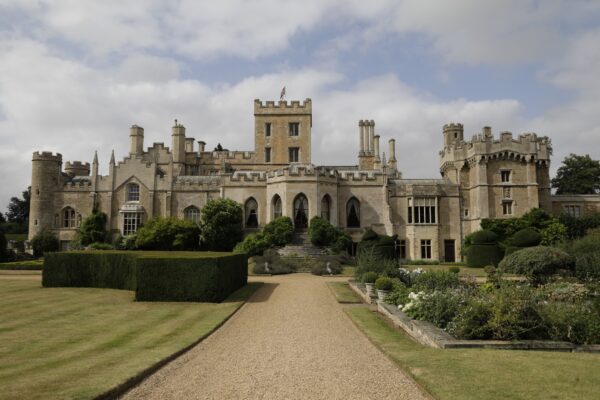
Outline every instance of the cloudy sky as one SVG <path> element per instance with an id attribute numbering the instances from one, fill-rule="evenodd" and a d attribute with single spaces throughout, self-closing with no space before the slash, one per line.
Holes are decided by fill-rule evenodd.
<path id="1" fill-rule="evenodd" d="M 210 149 L 220 142 L 229 149 L 253 150 L 253 99 L 276 100 L 285 84 L 288 100 L 313 98 L 313 164 L 356 164 L 359 119 L 374 119 L 383 141 L 396 137 L 398 164 L 406 178 L 438 177 L 437 154 L 442 142 L 441 127 L 445 122 L 464 122 L 467 139 L 489 124 L 496 134 L 501 131 L 532 132 L 551 137 L 554 147 L 554 171 L 566 154 L 573 152 L 600 158 L 600 1 L 454 0 L 302 0 L 203 1 L 125 0 L 0 0 L 0 210 L 30 182 L 30 155 L 35 150 L 61 151 L 64 160 L 91 161 L 94 150 L 98 150 L 102 173 L 106 174 L 111 148 L 120 159 L 127 154 L 129 125 L 144 126 L 146 146 L 157 141 L 170 145 L 170 128 L 175 117 L 186 126 L 188 135 L 207 142 Z"/>

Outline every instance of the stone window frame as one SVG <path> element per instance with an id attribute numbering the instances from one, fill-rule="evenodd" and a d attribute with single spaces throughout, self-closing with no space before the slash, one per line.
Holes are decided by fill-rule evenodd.
<path id="1" fill-rule="evenodd" d="M 420 197 L 411 197 L 407 199 L 408 207 L 408 223 L 418 225 L 437 225 L 439 219 L 437 214 L 438 212 L 438 197 L 418 196 Z"/>
<path id="2" fill-rule="evenodd" d="M 288 125 L 288 136 L 293 137 L 298 137 L 300 134 L 300 122 L 289 122 Z"/>
<path id="3" fill-rule="evenodd" d="M 298 147 L 290 147 L 288 148 L 289 162 L 291 163 L 295 162 L 299 162 L 300 158 L 300 148 Z"/>
<path id="4" fill-rule="evenodd" d="M 68 229 L 72 229 L 77 227 L 77 216 L 76 212 L 74 208 L 70 206 L 66 206 L 61 210 L 60 217 L 61 215 L 60 222 L 60 228 Z"/>
<path id="5" fill-rule="evenodd" d="M 132 182 L 127 184 L 126 190 L 127 198 L 127 202 L 139 202 L 140 200 L 140 186 L 138 183 Z"/>
<path id="6" fill-rule="evenodd" d="M 432 259 L 432 240 L 430 239 L 421 239 L 420 241 L 421 259 Z"/>
<path id="7" fill-rule="evenodd" d="M 272 207 L 272 215 L 273 219 L 279 218 L 279 217 L 283 216 L 283 208 L 282 201 L 281 197 L 277 194 L 275 194 L 272 199 L 271 201 Z"/>
<path id="8" fill-rule="evenodd" d="M 353 196 L 346 202 L 346 227 L 351 228 L 360 228 L 361 224 L 361 203 L 357 198 Z M 356 216 L 357 224 L 350 224 L 351 220 L 350 219 L 351 207 L 353 204 Z"/>
<path id="9" fill-rule="evenodd" d="M 133 211 L 135 212 L 123 212 L 123 236 L 134 234 L 141 225 L 142 217 L 142 213 Z"/>
<path id="10" fill-rule="evenodd" d="M 271 147 L 265 147 L 265 161 L 266 163 L 270 163 L 271 161 L 272 151 Z"/>
<path id="11" fill-rule="evenodd" d="M 514 202 L 510 200 L 506 200 L 508 201 L 502 201 L 502 215 L 505 216 L 510 216 L 514 215 Z"/>
<path id="12" fill-rule="evenodd" d="M 566 204 L 562 206 L 565 213 L 573 217 L 577 218 L 582 216 L 582 208 L 580 204 Z"/>
<path id="13" fill-rule="evenodd" d="M 191 221 L 197 224 L 200 222 L 200 209 L 194 205 L 190 205 L 183 210 L 184 220 Z"/>
<path id="14" fill-rule="evenodd" d="M 258 214 L 258 204 L 257 200 L 253 197 L 249 197 L 244 203 L 244 227 L 248 229 L 254 229 L 259 227 Z"/>
<path id="15" fill-rule="evenodd" d="M 270 122 L 265 122 L 265 128 L 264 126 L 265 132 L 265 137 L 271 137 L 272 133 L 272 123 Z"/>
<path id="16" fill-rule="evenodd" d="M 329 222 L 331 222 L 331 208 L 332 202 L 330 194 L 326 194 L 322 197 L 321 202 L 321 210 L 320 215 L 321 217 Z M 323 206 L 326 205 L 326 207 Z"/>
<path id="17" fill-rule="evenodd" d="M 512 170 L 510 169 L 501 169 L 500 172 L 501 183 L 512 183 Z"/>

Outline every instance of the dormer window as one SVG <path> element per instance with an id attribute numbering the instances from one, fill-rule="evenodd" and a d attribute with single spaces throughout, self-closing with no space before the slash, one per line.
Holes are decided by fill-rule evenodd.
<path id="1" fill-rule="evenodd" d="M 131 202 L 135 201 L 139 201 L 139 185 L 135 183 L 132 183 L 127 186 L 127 201 Z"/>

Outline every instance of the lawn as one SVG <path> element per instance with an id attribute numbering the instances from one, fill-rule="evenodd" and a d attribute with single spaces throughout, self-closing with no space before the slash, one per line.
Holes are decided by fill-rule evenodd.
<path id="1" fill-rule="evenodd" d="M 251 284 L 234 293 L 223 304 L 134 302 L 134 292 L 108 289 L 78 288 L 41 288 L 38 280 L 0 280 L 0 376 L 0 399 L 24 398 L 31 399 L 64 398 L 85 399 L 94 397 L 116 386 L 168 356 L 192 344 L 213 330 L 236 310 L 257 288 L 259 284 Z"/>
<path id="2" fill-rule="evenodd" d="M 393 359 L 406 372 L 438 399 L 444 400 L 479 399 L 493 400 L 516 399 L 576 399 L 580 400 L 597 399 L 600 386 L 600 375 L 597 370 L 600 363 L 600 354 L 468 349 L 452 350 L 435 349 L 419 345 L 402 333 L 394 329 L 374 313 L 366 308 L 347 308 L 346 312 L 367 337 Z"/>
<path id="3" fill-rule="evenodd" d="M 12 262 L 0 263 L 0 270 L 42 270 L 43 266 L 43 259 L 37 259 L 33 260 L 23 261 Z"/>
<path id="4" fill-rule="evenodd" d="M 361 299 L 349 286 L 348 282 L 327 282 L 327 284 L 339 303 L 362 303 Z"/>

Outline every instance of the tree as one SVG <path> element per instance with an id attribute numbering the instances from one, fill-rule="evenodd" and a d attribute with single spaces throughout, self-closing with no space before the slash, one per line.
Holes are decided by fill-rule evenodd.
<path id="1" fill-rule="evenodd" d="M 5 223 L 6 221 L 6 220 L 2 212 L 0 212 L 0 223 Z"/>
<path id="2" fill-rule="evenodd" d="M 94 210 L 91 215 L 84 220 L 78 232 L 78 238 L 81 244 L 85 246 L 97 242 L 105 242 L 107 238 L 107 232 L 105 228 L 107 219 L 107 215 L 105 213 Z"/>
<path id="3" fill-rule="evenodd" d="M 59 241 L 56 235 L 49 230 L 43 229 L 34 236 L 30 242 L 35 257 L 40 257 L 44 255 L 44 253 L 58 251 L 59 249 Z"/>
<path id="4" fill-rule="evenodd" d="M 22 199 L 15 197 L 11 197 L 8 207 L 8 212 L 6 213 L 6 217 L 9 222 L 17 223 L 21 225 L 27 225 L 29 218 L 30 200 L 31 186 L 27 190 L 22 192 Z"/>
<path id="5" fill-rule="evenodd" d="M 202 221 L 201 225 L 202 239 L 203 244 L 207 249 L 215 251 L 231 251 L 237 243 L 241 241 L 243 236 L 243 232 L 242 228 L 243 222 L 243 211 L 241 205 L 230 199 L 220 199 L 216 200 L 210 200 L 204 207 L 201 212 Z"/>
<path id="6" fill-rule="evenodd" d="M 571 154 L 563 160 L 563 165 L 558 169 L 556 177 L 552 179 L 552 187 L 557 189 L 556 194 L 594 194 L 600 192 L 600 161 L 594 160 L 588 155 L 582 156 Z"/>
<path id="7" fill-rule="evenodd" d="M 196 250 L 199 246 L 199 239 L 200 231 L 196 224 L 192 221 L 173 218 L 156 217 L 146 222 L 143 227 L 137 230 L 135 244 L 136 248 L 146 250 Z"/>

